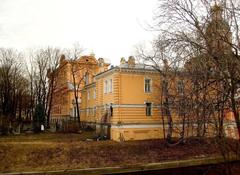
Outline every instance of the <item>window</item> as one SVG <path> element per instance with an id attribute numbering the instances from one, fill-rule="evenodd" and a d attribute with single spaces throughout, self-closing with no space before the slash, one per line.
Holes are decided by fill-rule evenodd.
<path id="1" fill-rule="evenodd" d="M 77 108 L 74 106 L 73 110 L 74 118 L 78 117 L 77 116 Z"/>
<path id="2" fill-rule="evenodd" d="M 111 93 L 112 91 L 112 79 L 109 80 L 109 85 L 108 92 Z"/>
<path id="3" fill-rule="evenodd" d="M 63 95 L 62 98 L 62 104 L 64 105 L 68 104 L 68 96 L 67 95 Z"/>
<path id="4" fill-rule="evenodd" d="M 172 107 L 171 102 L 167 101 L 166 101 L 164 102 L 163 103 L 162 114 L 165 116 L 171 116 L 171 105 Z"/>
<path id="5" fill-rule="evenodd" d="M 150 102 L 146 103 L 146 116 L 151 116 L 152 114 L 152 103 L 148 103 Z"/>
<path id="6" fill-rule="evenodd" d="M 179 106 L 178 109 L 178 115 L 181 116 L 185 116 L 185 111 L 183 107 Z"/>
<path id="7" fill-rule="evenodd" d="M 108 82 L 109 81 L 105 80 L 104 85 L 104 92 L 106 95 L 108 87 Z"/>
<path id="8" fill-rule="evenodd" d="M 96 116 L 96 106 L 94 106 L 93 109 L 93 115 Z"/>
<path id="9" fill-rule="evenodd" d="M 96 90 L 95 88 L 93 94 L 94 92 L 93 97 L 95 100 L 96 98 Z"/>
<path id="10" fill-rule="evenodd" d="M 88 90 L 87 94 L 87 98 L 89 101 L 90 97 L 90 92 Z"/>
<path id="11" fill-rule="evenodd" d="M 183 98 L 181 98 L 178 102 L 178 115 L 181 116 L 185 116 L 185 111 L 186 107 L 187 107 L 185 103 L 185 99 Z"/>
<path id="12" fill-rule="evenodd" d="M 112 91 L 112 79 L 108 79 L 110 80 L 105 80 L 104 83 L 104 92 L 105 94 L 113 92 Z"/>
<path id="13" fill-rule="evenodd" d="M 93 108 L 89 108 L 90 117 L 91 115 L 92 117 L 94 110 L 93 112 Z"/>
<path id="14" fill-rule="evenodd" d="M 86 115 L 89 116 L 89 109 L 87 107 L 86 111 Z"/>
<path id="15" fill-rule="evenodd" d="M 179 80 L 181 81 L 178 81 L 177 88 L 177 90 L 179 94 L 183 94 L 184 90 L 184 85 L 183 80 Z"/>
<path id="16" fill-rule="evenodd" d="M 61 106 L 57 106 L 59 107 L 59 114 L 61 114 Z"/>
<path id="17" fill-rule="evenodd" d="M 112 118 L 113 114 L 113 108 L 111 104 L 110 106 L 110 110 L 109 108 L 110 112 L 110 115 Z"/>
<path id="18" fill-rule="evenodd" d="M 144 88 L 145 92 L 149 93 L 150 91 L 151 93 L 151 79 L 145 79 L 145 83 Z"/>
<path id="19" fill-rule="evenodd" d="M 88 85 L 89 83 L 89 75 L 90 74 L 86 73 L 85 78 L 85 84 Z"/>

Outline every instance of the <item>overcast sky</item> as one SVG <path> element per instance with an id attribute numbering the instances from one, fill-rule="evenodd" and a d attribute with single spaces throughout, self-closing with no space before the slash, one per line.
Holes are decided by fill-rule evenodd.
<path id="1" fill-rule="evenodd" d="M 22 50 L 26 48 L 32 48 L 45 46 L 70 47 L 77 42 L 86 49 L 85 54 L 95 53 L 96 57 L 108 58 L 112 64 L 118 64 L 121 57 L 127 57 L 134 54 L 136 44 L 147 42 L 153 40 L 153 33 L 146 30 L 146 23 L 151 23 L 153 17 L 153 13 L 156 8 L 157 0 L 0 0 L 0 47 L 13 47 Z"/>

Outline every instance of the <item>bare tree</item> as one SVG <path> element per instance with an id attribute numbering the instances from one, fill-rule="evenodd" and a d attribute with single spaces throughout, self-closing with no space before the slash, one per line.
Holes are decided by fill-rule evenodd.
<path id="1" fill-rule="evenodd" d="M 227 0 L 214 4 L 206 0 L 190 1 L 192 0 L 172 0 L 168 1 L 159 1 L 159 12 L 157 17 L 159 30 L 165 37 L 167 41 L 172 43 L 175 48 L 190 54 L 186 58 L 186 62 L 192 60 L 193 57 L 198 57 L 207 58 L 212 72 L 213 71 L 219 76 L 211 76 L 212 84 L 216 84 L 225 90 L 220 92 L 227 96 L 221 105 L 224 107 L 228 106 L 233 111 L 239 134 L 240 136 L 240 124 L 237 99 L 235 98 L 237 90 L 239 87 L 239 79 L 240 81 L 239 72 L 239 35 L 238 37 L 239 27 L 238 29 L 240 18 L 239 14 L 240 6 L 239 1 Z M 210 86 L 209 81 L 206 85 Z"/>
<path id="2" fill-rule="evenodd" d="M 49 64 L 47 72 L 48 80 L 47 98 L 46 107 L 46 112 L 47 124 L 46 122 L 48 129 L 49 127 L 51 113 L 51 110 L 53 98 L 53 94 L 55 89 L 56 89 L 57 83 L 57 79 L 58 73 L 57 69 L 59 66 L 60 53 L 60 49 L 56 48 L 47 48 L 46 53 L 46 55 L 49 60 Z M 51 72 L 52 73 L 48 75 L 49 72 Z"/>
<path id="3" fill-rule="evenodd" d="M 53 92 L 55 88 L 56 84 L 57 71 L 54 71 L 58 68 L 60 56 L 60 49 L 56 48 L 46 47 L 48 48 L 39 49 L 31 52 L 30 55 L 30 60 L 31 64 L 27 67 L 30 84 L 31 106 L 32 110 L 31 111 L 31 116 L 34 116 L 34 113 L 36 113 L 36 107 L 40 107 L 43 111 L 41 112 L 43 116 L 41 116 L 42 119 L 41 124 L 46 124 L 47 129 L 49 126 L 50 118 L 51 114 L 52 98 Z M 51 76 L 50 74 L 51 71 Z"/>
<path id="4" fill-rule="evenodd" d="M 0 104 L 1 122 L 3 119 L 7 122 L 6 125 L 10 122 L 11 123 L 15 121 L 17 121 L 21 122 L 22 120 L 22 111 L 27 109 L 28 105 L 23 103 L 25 102 L 24 101 L 28 95 L 28 82 L 23 71 L 21 62 L 23 55 L 15 50 L 14 49 L 6 48 L 1 48 L 0 51 Z"/>
<path id="5" fill-rule="evenodd" d="M 187 97 L 183 97 L 184 91 L 183 93 L 184 88 L 181 86 L 182 91 L 176 94 L 174 90 L 176 85 L 175 80 L 179 79 L 183 74 L 180 69 L 181 62 L 184 56 L 183 54 L 174 54 L 177 52 L 173 52 L 171 44 L 163 38 L 156 40 L 153 45 L 153 50 L 151 55 L 147 54 L 146 56 L 146 51 L 141 47 L 137 47 L 137 56 L 139 59 L 139 61 L 148 66 L 153 67 L 157 72 L 158 70 L 161 81 L 159 88 L 161 93 L 161 97 L 159 97 L 161 102 L 161 112 L 163 128 L 164 138 L 166 138 L 169 145 L 175 145 L 180 143 L 184 140 L 185 120 L 186 116 L 184 112 L 183 105 L 185 105 L 185 101 L 183 99 Z M 179 129 L 176 127 L 174 127 L 174 120 L 173 118 L 175 113 L 177 112 L 176 109 L 181 113 L 182 117 L 181 121 L 183 125 L 182 129 L 179 133 L 181 137 L 177 142 L 173 142 L 172 138 L 174 129 Z M 167 130 L 167 136 L 164 134 Z M 165 127 L 165 123 L 167 124 L 167 128 Z"/>
<path id="6" fill-rule="evenodd" d="M 75 101 L 77 118 L 79 127 L 81 127 L 80 110 L 80 105 L 79 107 L 80 101 L 80 92 L 82 87 L 83 87 L 86 76 L 88 75 L 86 67 L 85 67 L 78 62 L 78 60 L 80 57 L 83 51 L 82 47 L 78 44 L 80 43 L 75 43 L 72 49 L 67 49 L 65 52 L 67 56 L 70 60 L 71 68 L 72 82 L 74 95 L 74 99 Z"/>

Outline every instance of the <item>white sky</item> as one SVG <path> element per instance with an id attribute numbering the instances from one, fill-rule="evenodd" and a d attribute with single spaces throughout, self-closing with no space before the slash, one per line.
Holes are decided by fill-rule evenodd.
<path id="1" fill-rule="evenodd" d="M 147 42 L 153 40 L 153 33 L 146 30 L 147 26 L 146 23 L 152 23 L 153 13 L 157 6 L 157 0 L 0 0 L 0 47 L 14 47 L 20 50 L 37 47 L 54 46 L 63 48 L 70 47 L 77 42 L 86 49 L 85 54 L 95 53 L 96 57 L 100 57 L 107 58 L 113 64 L 118 64 L 121 57 L 127 57 L 135 54 L 135 46 L 141 43 Z"/>

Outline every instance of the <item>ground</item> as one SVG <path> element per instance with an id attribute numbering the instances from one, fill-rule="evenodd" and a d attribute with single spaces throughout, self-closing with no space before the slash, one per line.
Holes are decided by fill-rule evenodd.
<path id="1" fill-rule="evenodd" d="M 162 140 L 132 141 L 120 143 L 113 141 L 82 141 L 91 136 L 92 132 L 86 132 L 79 134 L 61 134 L 57 133 L 33 134 L 27 134 L 16 136 L 0 137 L 0 172 L 32 171 L 43 170 L 76 169 L 74 168 L 104 167 L 148 163 L 154 163 L 167 160 L 174 160 L 191 158 L 219 154 L 218 144 L 215 143 L 214 139 L 201 140 L 195 139 L 190 139 L 184 144 L 173 147 L 168 147 L 164 141 Z M 232 145 L 234 147 L 236 143 L 234 140 L 229 140 L 228 145 Z"/>

